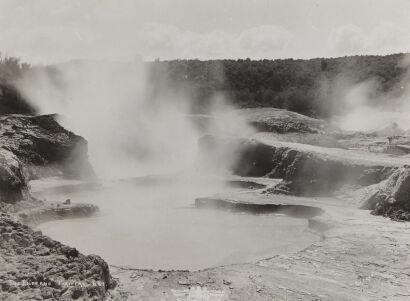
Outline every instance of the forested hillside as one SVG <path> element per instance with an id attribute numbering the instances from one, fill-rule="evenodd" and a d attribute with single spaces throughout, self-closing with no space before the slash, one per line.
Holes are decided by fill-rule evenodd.
<path id="1" fill-rule="evenodd" d="M 224 92 L 234 104 L 240 107 L 269 107 L 284 108 L 311 116 L 326 117 L 338 111 L 339 107 L 336 99 L 332 99 L 332 91 L 342 78 L 351 85 L 368 80 L 376 81 L 379 90 L 385 92 L 396 88 L 406 70 L 401 64 L 405 54 L 396 54 L 385 56 L 359 56 L 335 58 L 320 58 L 308 60 L 295 60 L 291 59 L 279 60 L 214 60 L 208 61 L 190 60 L 158 61 L 151 63 L 151 77 L 153 82 L 175 88 L 190 87 L 199 110 L 207 106 L 209 98 L 216 92 Z"/>
<path id="2" fill-rule="evenodd" d="M 0 114 L 17 113 L 29 113 L 34 111 L 21 96 L 16 90 L 13 86 L 13 81 L 17 79 L 22 76 L 24 72 L 30 69 L 30 67 L 28 64 L 20 62 L 18 58 L 2 56 L 0 52 Z"/>
<path id="3" fill-rule="evenodd" d="M 306 60 L 285 59 L 281 60 L 212 60 L 208 61 L 190 60 L 157 61 L 148 63 L 149 77 L 152 87 L 152 99 L 158 93 L 171 89 L 177 91 L 181 89 L 190 93 L 194 111 L 201 112 L 208 108 L 211 100 L 218 92 L 222 93 L 233 103 L 238 107 L 268 107 L 283 108 L 311 116 L 320 117 L 327 117 L 340 111 L 342 107 L 334 93 L 342 80 L 347 86 L 370 80 L 377 82 L 374 93 L 399 90 L 397 87 L 403 85 L 401 81 L 406 71 L 402 64 L 404 53 L 385 56 L 358 56 L 335 58 L 321 58 Z M 26 113 L 34 111 L 13 87 L 13 81 L 29 70 L 31 66 L 21 62 L 16 58 L 0 56 L 0 114 L 11 113 Z M 49 65 L 48 70 L 52 75 L 57 70 Z"/>

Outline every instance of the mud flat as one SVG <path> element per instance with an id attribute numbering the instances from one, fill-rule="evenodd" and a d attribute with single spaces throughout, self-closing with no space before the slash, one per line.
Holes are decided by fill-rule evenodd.
<path id="1" fill-rule="evenodd" d="M 213 149 L 212 157 L 222 156 L 227 144 L 237 146 L 238 161 L 232 165 L 232 172 L 236 175 L 277 179 L 278 183 L 265 189 L 232 194 L 221 194 L 199 199 L 197 205 L 216 209 L 250 211 L 267 209 L 276 210 L 282 206 L 307 206 L 320 209 L 323 213 L 309 218 L 308 227 L 320 236 L 321 240 L 300 251 L 278 255 L 251 263 L 228 265 L 194 272 L 182 271 L 149 271 L 129 267 L 111 266 L 112 274 L 120 281 L 116 290 L 123 296 L 132 300 L 153 300 L 162 298 L 166 300 L 197 298 L 205 298 L 216 300 L 410 300 L 410 294 L 410 223 L 399 222 L 369 213 L 384 215 L 395 220 L 406 220 L 409 212 L 410 189 L 408 172 L 409 157 L 385 154 L 379 143 L 386 145 L 387 137 L 372 137 L 368 135 L 355 133 L 336 133 L 331 135 L 346 147 L 325 147 L 311 143 L 298 143 L 293 135 L 289 142 L 284 134 L 298 129 L 311 134 L 321 133 L 327 136 L 325 124 L 300 119 L 289 128 L 282 122 L 275 124 L 275 111 L 261 117 L 256 109 L 247 113 L 251 121 L 258 122 L 259 131 L 273 131 L 277 133 L 257 133 L 251 137 L 230 139 L 206 136 L 200 141 Z M 279 119 L 299 117 L 279 112 Z M 376 152 L 370 146 L 376 142 L 380 150 Z M 278 132 L 284 135 L 277 139 Z M 348 149 L 357 145 L 359 149 Z"/>
<path id="2" fill-rule="evenodd" d="M 215 179 L 219 187 L 208 178 L 203 178 L 195 184 L 191 181 L 168 177 L 166 181 L 161 177 L 156 178 L 152 176 L 102 184 L 100 189 L 72 192 L 65 185 L 59 186 L 63 189 L 58 193 L 56 188 L 46 188 L 44 197 L 51 201 L 68 198 L 82 202 L 87 200 L 100 208 L 99 214 L 87 219 L 70 219 L 50 221 L 38 226 L 44 233 L 85 253 L 97 253 L 113 265 L 123 265 L 158 270 L 173 269 L 196 270 L 227 264 L 251 262 L 276 254 L 299 251 L 319 239 L 318 235 L 306 231 L 308 226 L 307 218 L 299 219 L 273 212 L 266 212 L 256 215 L 238 211 L 200 210 L 195 207 L 195 198 L 202 195 L 214 194 L 218 189 L 224 193 L 244 194 L 249 191 L 258 193 L 278 182 L 274 180 L 232 177 Z M 41 195 L 42 191 L 37 191 L 36 195 Z"/>
<path id="3" fill-rule="evenodd" d="M 317 198 L 308 203 L 308 198 L 286 197 L 285 202 L 295 204 L 309 204 L 316 207 L 321 206 L 325 213 L 308 221 L 311 229 L 321 235 L 321 240 L 298 252 L 279 255 L 252 263 L 231 265 L 208 269 L 196 272 L 180 271 L 167 271 L 157 272 L 117 266 L 111 266 L 111 271 L 114 277 L 119 280 L 119 287 L 115 289 L 130 300 L 153 300 L 161 298 L 174 301 L 177 295 L 188 300 L 189 296 L 204 296 L 214 300 L 388 300 L 408 300 L 410 296 L 410 260 L 408 252 L 410 245 L 409 233 L 410 227 L 409 223 L 397 223 L 385 218 L 370 215 L 368 211 L 343 205 L 336 199 L 330 203 L 328 198 Z M 270 197 L 252 194 L 242 198 L 247 202 L 254 201 L 265 203 L 270 202 L 274 204 L 283 203 L 284 199 L 280 196 Z"/>
<path id="4" fill-rule="evenodd" d="M 404 221 L 409 219 L 410 181 L 408 156 L 366 151 L 368 136 L 342 135 L 346 146 L 356 145 L 356 139 L 361 139 L 358 150 L 287 141 L 287 132 L 327 136 L 325 123 L 285 112 L 255 110 L 246 112 L 251 120 L 258 121 L 259 130 L 277 133 L 258 133 L 245 138 L 205 137 L 199 142 L 214 146 L 214 156 L 225 149 L 222 144 L 236 145 L 238 160 L 231 166 L 235 176 L 224 180 L 241 190 L 207 193 L 197 201 L 197 207 L 211 207 L 211 211 L 194 208 L 193 198 L 190 209 L 193 214 L 213 214 L 217 223 L 235 214 L 269 222 L 286 215 L 298 214 L 297 222 L 304 222 L 305 232 L 286 233 L 288 239 L 296 239 L 297 250 L 275 253 L 270 249 L 256 258 L 237 261 L 227 266 L 228 260 L 216 267 L 201 269 L 197 271 L 140 269 L 125 263 L 110 266 L 97 255 L 84 256 L 77 248 L 56 241 L 22 223 L 35 224 L 54 218 L 88 216 L 96 212 L 95 204 L 62 204 L 65 199 L 57 193 L 73 193 L 72 184 L 57 188 L 52 185 L 39 190 L 57 194 L 57 202 L 36 199 L 29 187 L 29 182 L 47 176 L 62 176 L 79 180 L 84 177 L 93 178 L 93 171 L 87 160 L 85 140 L 65 130 L 56 123 L 53 116 L 5 116 L 0 119 L 3 126 L 0 130 L 0 154 L 2 178 L 0 182 L 1 211 L 0 220 L 0 298 L 5 300 L 80 299 L 102 300 L 189 300 L 201 298 L 213 300 L 408 300 L 410 296 L 410 224 Z M 96 188 L 94 183 L 78 183 L 77 187 L 91 203 L 88 192 Z M 270 235 L 270 230 L 283 231 L 283 224 L 274 227 L 260 227 L 254 234 Z M 182 244 L 174 241 L 172 247 L 161 249 L 161 254 L 166 254 Z M 146 186 L 151 180 L 145 179 L 133 182 L 133 186 Z M 169 213 L 165 210 L 160 222 L 169 229 L 174 223 L 162 223 Z M 317 237 L 301 247 L 301 241 L 308 236 Z M 180 209 L 187 209 L 187 202 L 177 203 Z M 281 234 L 272 243 L 281 243 Z M 154 209 L 165 208 L 162 201 Z M 72 220 L 48 221 L 48 223 L 58 223 Z M 107 238 L 106 243 L 112 246 L 115 242 Z M 145 233 L 155 233 L 148 227 Z M 91 221 L 87 218 L 74 221 Z M 78 166 L 84 169 L 78 174 Z M 113 226 L 108 222 L 106 230 Z"/>

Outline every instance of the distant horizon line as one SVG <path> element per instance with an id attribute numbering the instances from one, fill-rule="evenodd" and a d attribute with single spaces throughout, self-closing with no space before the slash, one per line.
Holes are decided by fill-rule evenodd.
<path id="1" fill-rule="evenodd" d="M 24 60 L 16 56 L 6 54 L 2 57 L 16 58 L 20 59 L 21 63 L 26 63 L 34 67 L 58 65 L 80 62 L 84 62 L 86 61 L 90 62 L 121 63 L 134 63 L 138 62 L 147 63 L 163 62 L 184 61 L 198 61 L 202 62 L 217 61 L 248 61 L 246 60 L 255 61 L 283 61 L 287 60 L 304 61 L 314 60 L 321 59 L 333 59 L 353 57 L 382 57 L 400 55 L 410 55 L 410 50 L 407 52 L 396 52 L 388 54 L 350 54 L 337 56 L 321 57 L 320 56 L 307 58 L 290 57 L 278 58 L 248 58 L 250 57 L 242 58 L 211 58 L 207 59 L 193 58 L 184 58 L 162 59 L 161 58 L 149 59 L 150 60 L 145 59 L 137 60 L 140 58 L 136 57 L 134 60 L 108 59 L 78 58 L 69 59 L 55 62 L 45 63 L 33 63 Z"/>

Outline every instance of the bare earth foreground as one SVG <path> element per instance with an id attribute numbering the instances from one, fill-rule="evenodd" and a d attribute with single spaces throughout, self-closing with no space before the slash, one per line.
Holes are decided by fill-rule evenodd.
<path id="1" fill-rule="evenodd" d="M 410 222 L 410 207 L 409 134 L 402 134 L 396 144 L 386 145 L 387 136 L 383 133 L 347 133 L 332 129 L 321 122 L 295 113 L 273 110 L 243 110 L 249 123 L 264 132 L 243 138 L 205 137 L 198 143 L 212 145 L 216 154 L 226 149 L 225 144 L 236 145 L 238 159 L 231 172 L 245 180 L 251 177 L 256 184 L 267 184 L 266 178 L 278 179 L 270 182 L 273 186 L 215 195 L 195 200 L 197 210 L 229 210 L 260 214 L 270 211 L 307 218 L 310 231 L 321 237 L 319 241 L 296 253 L 278 255 L 255 262 L 224 266 L 197 271 L 154 271 L 122 266 L 110 266 L 97 255 L 83 255 L 73 248 L 60 243 L 33 229 L 38 223 L 54 219 L 89 216 L 99 208 L 85 204 L 57 204 L 34 199 L 30 193 L 28 181 L 50 176 L 80 178 L 73 166 L 82 166 L 81 178 L 93 179 L 94 174 L 87 161 L 86 141 L 62 128 L 50 116 L 38 117 L 10 116 L 1 121 L 6 125 L 0 132 L 1 149 L 0 210 L 0 300 L 242 300 L 410 300 Z M 200 156 L 206 161 L 206 153 Z"/>
<path id="2" fill-rule="evenodd" d="M 318 234 L 321 239 L 304 250 L 291 254 L 279 255 L 256 262 L 225 266 L 193 272 L 183 271 L 148 271 L 116 266 L 110 266 L 112 275 L 118 279 L 119 284 L 116 290 L 130 300 L 410 300 L 410 224 L 372 215 L 361 207 L 372 209 L 374 213 L 389 216 L 395 219 L 408 219 L 407 212 L 396 208 L 399 193 L 388 196 L 395 189 L 405 196 L 405 202 L 409 201 L 408 187 L 403 189 L 405 181 L 397 181 L 397 173 L 406 173 L 410 159 L 405 153 L 398 156 L 390 154 L 394 146 L 386 145 L 387 138 L 384 133 L 365 134 L 333 133 L 326 132 L 320 122 L 282 111 L 257 109 L 241 111 L 256 128 L 268 129 L 274 133 L 259 133 L 251 137 L 251 141 L 228 141 L 228 143 L 238 143 L 238 149 L 247 144 L 240 153 L 241 163 L 234 173 L 244 176 L 279 178 L 283 181 L 274 187 L 239 194 L 223 195 L 197 200 L 197 204 L 228 210 L 264 210 L 273 204 L 295 208 L 301 205 L 324 210 L 321 215 L 309 218 L 309 230 Z M 214 138 L 204 141 L 218 147 L 218 143 L 225 144 L 225 140 L 215 143 Z M 375 197 L 384 194 L 386 199 Z M 408 144 L 408 137 L 401 140 Z M 325 191 L 328 197 L 320 197 Z M 393 185 L 394 189 L 384 189 Z"/>
<path id="3" fill-rule="evenodd" d="M 163 272 L 147 271 L 122 267 L 110 267 L 112 275 L 120 281 L 118 289 L 128 300 L 177 300 L 217 300 L 410 300 L 410 240 L 409 236 L 410 224 L 395 222 L 385 218 L 371 215 L 366 211 L 334 204 L 320 204 L 320 200 L 311 205 L 325 208 L 325 215 L 310 220 L 311 227 L 321 235 L 322 240 L 295 254 L 280 255 L 253 263 L 226 266 L 194 272 L 181 272 L 167 271 Z M 275 202 L 272 198 L 251 195 L 249 200 L 260 201 L 264 203 Z M 290 200 L 286 203 L 296 203 Z"/>

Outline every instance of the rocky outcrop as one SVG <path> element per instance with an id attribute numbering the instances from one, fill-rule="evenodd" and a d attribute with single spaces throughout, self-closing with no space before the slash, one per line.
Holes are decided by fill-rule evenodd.
<path id="1" fill-rule="evenodd" d="M 87 150 L 87 141 L 83 138 L 65 129 L 55 120 L 56 115 L 44 115 L 40 116 L 24 115 L 7 115 L 0 117 L 0 145 L 2 148 L 10 151 L 16 155 L 20 161 L 26 165 L 31 178 L 35 178 L 40 176 L 44 173 L 50 173 L 59 174 L 68 177 L 82 178 L 94 176 L 93 170 L 88 161 Z"/>
<path id="2" fill-rule="evenodd" d="M 31 225 L 35 225 L 49 221 L 54 220 L 70 218 L 88 217 L 96 213 L 99 209 L 96 205 L 90 204 L 85 204 L 77 203 L 75 204 L 59 204 L 46 206 L 36 209 L 31 209 L 23 212 L 19 212 L 18 216 L 21 221 L 25 224 Z"/>
<path id="3" fill-rule="evenodd" d="M 265 144 L 260 141 L 249 139 L 229 139 L 204 136 L 200 143 L 200 148 L 205 147 L 214 159 L 233 158 L 229 169 L 234 174 L 242 176 L 265 177 L 283 179 L 280 183 L 265 191 L 269 193 L 278 193 L 302 196 L 322 196 L 331 195 L 346 185 L 363 186 L 377 185 L 376 191 L 366 199 L 364 208 L 371 209 L 373 214 L 387 216 L 397 220 L 410 220 L 410 167 L 401 163 L 407 160 L 395 161 L 392 157 L 374 156 L 352 152 L 346 150 L 333 152 L 329 150 L 324 150 L 328 153 L 319 153 L 316 148 L 301 148 L 294 144 L 276 143 Z"/>
<path id="4" fill-rule="evenodd" d="M 410 146 L 404 145 L 389 145 L 383 149 L 384 152 L 390 154 L 398 156 L 406 155 L 410 154 Z"/>
<path id="5" fill-rule="evenodd" d="M 357 184 L 365 186 L 377 183 L 387 178 L 391 173 L 394 167 L 390 166 L 374 164 L 368 162 L 352 161 L 342 158 L 324 156 L 313 151 L 296 149 L 289 146 L 266 144 L 250 139 L 234 139 L 218 138 L 210 136 L 204 136 L 200 142 L 200 147 L 208 151 L 199 157 L 211 156 L 212 159 L 232 158 L 232 163 L 229 167 L 231 172 L 239 176 L 279 178 L 283 181 L 268 191 L 270 192 L 309 196 L 322 195 L 329 195 L 346 184 Z"/>
<path id="6" fill-rule="evenodd" d="M 250 189 L 255 190 L 262 189 L 267 187 L 267 185 L 263 184 L 248 180 L 229 180 L 224 182 L 230 187 L 240 188 L 245 189 Z"/>
<path id="7" fill-rule="evenodd" d="M 65 129 L 56 122 L 54 115 L 35 116 L 29 115 L 7 115 L 0 117 L 0 259 L 0 300 L 74 300 L 78 299 L 89 300 L 102 300 L 108 289 L 113 288 L 115 284 L 111 277 L 107 263 L 96 255 L 84 256 L 75 249 L 62 244 L 47 237 L 27 226 L 55 219 L 89 216 L 97 211 L 98 207 L 87 204 L 72 204 L 68 201 L 63 204 L 47 204 L 32 197 L 29 192 L 28 181 L 45 176 L 60 176 L 81 179 L 96 177 L 88 160 L 86 140 Z M 4 212 L 14 213 L 13 217 Z"/>
<path id="8" fill-rule="evenodd" d="M 1 201 L 8 202 L 14 202 L 27 196 L 27 184 L 29 180 L 38 178 L 42 176 L 63 176 L 73 178 L 89 178 L 95 176 L 92 167 L 88 161 L 87 150 L 87 141 L 83 138 L 65 129 L 56 122 L 55 115 L 31 116 L 33 115 L 8 115 L 0 117 L 0 195 Z"/>
<path id="9" fill-rule="evenodd" d="M 272 189 L 272 192 L 289 193 L 289 194 L 310 196 L 323 195 L 329 195 L 343 186 L 347 184 L 356 184 L 365 186 L 378 183 L 384 179 L 390 174 L 392 167 L 381 166 L 377 165 L 369 166 L 369 165 L 340 160 L 325 158 L 312 153 L 288 149 L 276 149 L 274 157 L 275 167 L 267 176 L 282 178 L 282 182 Z"/>
<path id="10" fill-rule="evenodd" d="M 318 133 L 322 132 L 326 129 L 329 130 L 329 126 L 324 121 L 305 116 L 297 113 L 281 109 L 269 108 L 256 108 L 252 109 L 242 109 L 237 111 L 245 118 L 247 122 L 256 128 L 256 130 L 263 132 L 290 133 L 294 132 L 299 133 Z"/>
<path id="11" fill-rule="evenodd" d="M 325 211 L 319 208 L 311 206 L 299 205 L 280 204 L 264 203 L 256 203 L 240 201 L 236 201 L 228 199 L 216 198 L 197 198 L 195 201 L 195 207 L 200 208 L 220 209 L 227 210 L 237 212 L 242 212 L 256 214 L 276 213 L 285 214 L 293 217 L 304 218 L 311 218 L 321 214 Z"/>
<path id="12" fill-rule="evenodd" d="M 9 202 L 14 202 L 21 199 L 28 197 L 27 176 L 24 166 L 14 153 L 3 148 L 0 148 L 0 201 Z"/>
<path id="13" fill-rule="evenodd" d="M 271 147 L 260 143 L 256 143 L 249 139 L 238 139 L 220 138 L 209 135 L 205 135 L 199 140 L 198 147 L 199 150 L 198 161 L 205 165 L 211 165 L 215 162 L 223 162 L 224 167 L 227 167 L 233 174 L 245 177 L 260 177 L 264 176 L 274 168 L 274 163 L 272 160 L 273 151 Z"/>
<path id="14" fill-rule="evenodd" d="M 43 235 L 40 231 L 36 231 L 18 222 L 6 214 L 0 213 L 0 220 L 0 300 L 15 300 L 17 295 L 19 300 L 41 300 L 45 299 L 56 300 L 73 300 L 77 299 L 90 300 L 102 300 L 107 290 L 115 286 L 115 281 L 110 277 L 108 264 L 97 255 L 84 256 L 74 248 L 69 247 Z"/>
<path id="15" fill-rule="evenodd" d="M 395 220 L 403 220 L 410 221 L 410 166 L 407 166 L 396 170 L 389 178 L 378 185 L 378 188 L 375 193 L 370 196 L 365 202 L 364 209 L 371 209 L 373 214 L 387 216 Z"/>

